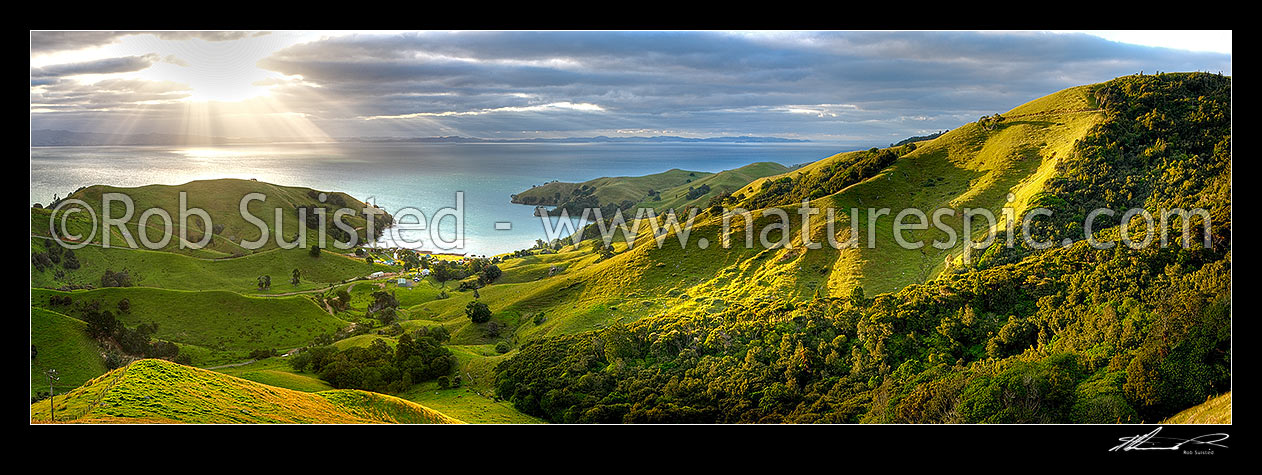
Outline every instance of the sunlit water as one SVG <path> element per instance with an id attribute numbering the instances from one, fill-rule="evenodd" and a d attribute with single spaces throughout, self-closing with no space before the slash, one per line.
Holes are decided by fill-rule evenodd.
<path id="1" fill-rule="evenodd" d="M 55 195 L 65 196 L 81 186 L 97 184 L 131 187 L 152 184 L 178 185 L 195 180 L 222 178 L 252 179 L 283 185 L 346 192 L 358 199 L 371 201 L 395 215 L 403 207 L 413 207 L 431 219 L 440 208 L 456 206 L 455 192 L 464 191 L 464 247 L 446 251 L 490 255 L 531 247 L 537 239 L 546 239 L 542 222 L 529 206 L 510 204 L 510 195 L 551 180 L 582 181 L 603 176 L 635 176 L 675 169 L 715 172 L 765 160 L 790 165 L 814 161 L 842 150 L 838 147 L 821 144 L 365 144 L 345 144 L 283 144 L 200 147 L 129 146 L 97 147 L 31 147 L 31 203 L 49 203 Z M 428 231 L 408 231 L 401 236 L 411 242 L 397 245 L 444 252 L 429 238 Z M 449 217 L 439 224 L 443 240 L 453 240 L 455 221 Z M 496 223 L 511 223 L 511 230 L 496 230 Z"/>

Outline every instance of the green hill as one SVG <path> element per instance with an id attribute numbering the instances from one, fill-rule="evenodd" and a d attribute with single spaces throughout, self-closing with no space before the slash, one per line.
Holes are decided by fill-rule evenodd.
<path id="1" fill-rule="evenodd" d="M 50 369 L 57 370 L 59 378 L 53 389 L 54 393 L 59 393 L 71 388 L 77 387 L 107 371 L 97 343 L 85 334 L 86 323 L 62 314 L 33 306 L 31 306 L 31 344 L 35 347 L 37 355 L 31 362 L 31 395 L 49 391 L 49 382 L 45 372 Z"/>
<path id="2" fill-rule="evenodd" d="M 73 270 L 57 264 L 45 269 L 31 268 L 32 287 L 59 288 L 68 285 L 85 285 L 100 286 L 105 270 L 128 271 L 133 285 L 139 286 L 183 290 L 224 290 L 253 294 L 274 294 L 317 289 L 379 271 L 388 271 L 390 267 L 379 264 L 368 264 L 365 260 L 327 251 L 316 257 L 311 257 L 306 249 L 276 249 L 234 258 L 208 259 L 168 252 L 141 249 L 105 248 L 90 245 L 73 251 L 80 266 Z M 32 252 L 44 252 L 54 242 L 41 238 L 31 240 Z M 258 277 L 267 274 L 273 279 L 270 289 L 263 291 L 258 290 Z M 300 285 L 293 285 L 288 281 L 294 268 L 301 271 Z"/>
<path id="3" fill-rule="evenodd" d="M 56 422 L 123 423 L 403 423 L 416 424 L 461 422 L 423 406 L 395 397 L 358 390 L 333 390 L 310 393 L 270 386 L 210 371 L 184 366 L 161 360 L 146 359 L 107 373 L 68 393 L 31 405 L 31 422 L 50 422 L 50 405 L 56 408 Z"/>
<path id="4" fill-rule="evenodd" d="M 85 304 L 96 302 L 103 309 L 111 310 L 120 321 L 129 327 L 155 322 L 159 327 L 154 337 L 180 344 L 181 350 L 192 355 L 194 364 L 205 365 L 237 362 L 245 359 L 250 350 L 261 349 L 286 350 L 304 346 L 318 335 L 332 333 L 348 324 L 331 315 L 308 298 L 300 296 L 280 297 L 249 297 L 226 291 L 184 291 L 132 287 L 128 288 L 106 288 L 84 291 L 65 292 L 43 289 L 31 289 L 31 306 L 77 315 Z M 51 296 L 68 296 L 73 300 L 71 305 L 51 305 Z M 131 305 L 128 311 L 118 311 L 118 302 L 126 298 Z"/>
<path id="5" fill-rule="evenodd" d="M 724 217 L 705 210 L 697 215 L 687 246 L 681 246 L 673 230 L 657 236 L 644 222 L 630 250 L 615 236 L 616 257 L 602 261 L 590 252 L 592 244 L 585 242 L 583 249 L 549 256 L 552 263 L 532 266 L 543 271 L 562 262 L 563 273 L 516 285 L 497 285 L 481 290 L 482 297 L 498 314 L 496 320 L 517 328 L 519 338 L 572 333 L 669 313 L 717 312 L 731 305 L 845 296 L 860 288 L 870 295 L 898 290 L 908 285 L 930 281 L 945 271 L 948 257 L 961 266 L 962 239 L 951 249 L 939 250 L 926 244 L 942 237 L 936 229 L 906 232 L 907 239 L 927 242 L 921 250 L 907 250 L 897 244 L 891 232 L 893 218 L 901 209 L 986 208 L 999 218 L 1006 207 L 1023 212 L 1076 142 L 1102 120 L 1103 112 L 1080 107 L 1091 102 L 1091 87 L 1076 87 L 1018 106 L 1014 118 L 995 125 L 967 124 L 919 146 L 842 153 L 781 174 L 750 179 L 725 206 L 751 209 L 754 231 L 781 220 L 762 207 L 772 205 L 786 209 L 790 248 L 763 249 L 757 232 L 752 233 L 753 247 L 746 248 L 744 218 L 732 217 L 727 250 L 721 244 Z M 849 208 L 892 208 L 890 213 L 876 219 L 876 244 L 868 247 L 866 212 L 860 214 L 860 248 L 838 250 L 828 246 L 825 216 L 814 216 L 806 235 L 824 248 L 806 251 L 802 247 L 802 220 L 795 208 L 806 198 L 814 207 L 840 209 L 833 230 L 838 243 L 849 239 Z M 426 305 L 433 319 L 459 322 L 468 296 L 456 294 L 449 300 Z M 544 324 L 523 323 L 521 316 L 547 312 Z M 961 212 L 942 221 L 957 230 L 962 230 Z M 658 207 L 667 197 L 664 191 L 662 202 L 640 202 L 642 206 Z M 771 231 L 768 240 L 777 241 L 781 232 Z M 706 249 L 697 245 L 699 237 L 708 240 Z M 517 282 L 509 271 L 504 282 Z M 509 259 L 505 269 L 520 265 Z M 697 180 L 717 179 L 724 173 Z M 664 239 L 660 249 L 655 238 Z"/>
<path id="6" fill-rule="evenodd" d="M 580 183 L 552 182 L 523 191 L 511 196 L 512 203 L 531 205 L 555 206 L 569 210 L 571 214 L 581 214 L 582 208 L 600 208 L 611 205 L 621 207 L 639 202 L 650 195 L 650 191 L 657 192 L 685 185 L 711 175 L 711 173 L 673 169 L 660 173 L 636 177 L 602 177 Z"/>
<path id="7" fill-rule="evenodd" d="M 784 173 L 788 168 L 775 162 L 758 162 L 735 169 L 722 171 L 687 183 L 663 190 L 656 190 L 661 199 L 644 198 L 636 205 L 640 207 L 651 207 L 661 211 L 669 209 L 683 209 L 687 207 L 704 207 L 716 196 L 736 191 L 757 178 Z M 704 192 L 697 192 L 698 188 L 708 190 Z"/>
<path id="8" fill-rule="evenodd" d="M 919 146 L 843 153 L 780 175 L 755 180 L 738 192 L 751 207 L 809 202 L 821 208 L 891 208 L 876 220 L 876 242 L 868 246 L 866 213 L 860 215 L 860 248 L 803 250 L 801 234 L 820 244 L 829 237 L 818 216 L 804 232 L 796 210 L 788 209 L 787 229 L 794 247 L 762 248 L 745 249 L 743 219 L 731 229 L 732 248 L 717 245 L 722 216 L 700 213 L 688 239 L 708 238 L 710 247 L 680 246 L 673 231 L 660 235 L 641 228 L 632 250 L 616 243 L 617 255 L 601 261 L 586 244 L 563 273 L 532 283 L 492 286 L 480 291 L 496 322 L 510 327 L 521 351 L 497 369 L 497 392 L 524 412 L 556 422 L 1105 422 L 1158 420 L 1230 386 L 1230 78 L 1204 73 L 1122 77 L 1106 83 L 1068 89 L 958 128 Z M 905 233 L 908 239 L 927 243 L 917 251 L 898 246 L 891 232 L 893 218 L 901 209 L 985 208 L 998 218 L 1009 208 L 1018 222 L 1034 207 L 1050 208 L 1054 216 L 1032 226 L 1035 240 L 1072 245 L 1043 250 L 992 245 L 965 264 L 961 242 L 943 251 L 926 245 L 943 237 L 938 229 Z M 1117 211 L 1204 207 L 1212 218 L 1212 248 L 1092 249 L 1083 242 L 1082 223 L 1088 212 L 1101 206 Z M 456 321 L 465 296 L 429 306 L 434 319 Z M 755 209 L 753 229 L 781 221 L 766 209 Z M 1117 235 L 1117 218 L 1098 220 L 1094 229 Z M 466 326 L 452 337 L 475 341 L 480 330 Z M 834 229 L 840 242 L 850 237 L 848 216 Z M 961 231 L 960 213 L 942 221 Z M 967 235 L 987 231 L 976 224 Z"/>
<path id="9" fill-rule="evenodd" d="M 356 231 L 358 244 L 365 243 L 368 238 L 363 211 L 366 205 L 344 193 L 324 192 L 308 188 L 283 186 L 251 180 L 229 179 L 195 181 L 180 185 L 152 185 L 130 188 L 95 185 L 78 190 L 66 198 L 85 201 L 103 221 L 104 194 L 113 193 L 126 195 L 134 205 L 134 212 L 126 222 L 127 230 L 139 247 L 138 224 L 145 210 L 160 209 L 173 219 L 173 237 L 163 250 L 207 257 L 222 257 L 246 254 L 253 250 L 243 248 L 242 243 L 257 241 L 262 233 L 257 225 L 248 221 L 240 209 L 242 199 L 253 193 L 261 194 L 261 200 L 250 201 L 247 206 L 248 214 L 264 222 L 269 239 L 257 251 L 278 248 L 277 237 L 289 242 L 296 242 L 300 229 L 306 229 L 307 240 L 298 247 L 305 248 L 317 243 L 318 224 L 312 216 L 311 228 L 298 219 L 297 207 L 318 207 L 327 209 L 325 228 L 331 233 L 341 232 L 333 223 L 333 212 L 341 208 L 351 209 L 355 213 L 343 216 L 342 221 Z M 201 250 L 180 249 L 179 220 L 182 193 L 186 209 L 201 208 L 211 217 L 211 230 L 198 218 L 190 218 L 187 233 L 187 242 L 198 242 L 209 231 L 211 242 Z M 50 235 L 46 210 L 32 216 L 32 233 L 41 236 Z M 155 242 L 162 236 L 163 219 L 154 217 L 146 221 L 148 237 Z M 374 229 L 382 229 L 392 220 L 387 213 L 374 218 Z M 116 202 L 111 205 L 111 217 L 121 219 L 124 215 L 122 202 Z M 111 246 L 123 246 L 121 232 L 114 228 L 111 233 Z M 331 248 L 334 237 L 330 233 L 325 246 Z M 92 242 L 102 242 L 103 236 L 99 231 Z M 275 218 L 278 211 L 281 216 L 279 221 Z M 322 193 L 325 199 L 322 203 L 319 199 Z"/>

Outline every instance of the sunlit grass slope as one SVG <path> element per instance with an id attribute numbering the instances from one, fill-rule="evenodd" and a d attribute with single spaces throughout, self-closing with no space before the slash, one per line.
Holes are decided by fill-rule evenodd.
<path id="1" fill-rule="evenodd" d="M 1183 411 L 1160 423 L 1164 424 L 1232 424 L 1231 391 L 1210 399 L 1204 403 Z"/>
<path id="2" fill-rule="evenodd" d="M 64 395 L 54 397 L 51 403 L 56 409 L 56 422 L 63 422 L 270 423 L 461 423 L 455 419 L 415 403 L 391 396 L 356 390 L 333 390 L 310 393 L 269 386 L 219 373 L 148 358 L 107 373 Z M 31 422 L 50 422 L 50 401 L 45 400 L 31 405 Z"/>
<path id="3" fill-rule="evenodd" d="M 810 202 L 815 208 L 837 208 L 832 236 L 839 243 L 851 238 L 849 209 L 890 208 L 889 214 L 875 216 L 875 240 L 869 247 L 867 212 L 858 213 L 859 248 L 837 250 L 829 246 L 825 215 L 814 215 L 804 232 L 796 206 L 785 204 L 785 226 L 792 247 L 763 248 L 760 231 L 768 225 L 782 223 L 781 217 L 768 210 L 752 210 L 752 247 L 747 248 L 745 219 L 733 216 L 728 229 L 729 249 L 721 245 L 723 217 L 704 210 L 697 216 L 686 246 L 681 246 L 674 230 L 656 234 L 646 221 L 638 231 L 632 250 L 615 238 L 616 256 L 600 261 L 589 240 L 576 250 L 568 246 L 559 254 L 506 261 L 504 281 L 479 290 L 481 299 L 492 308 L 494 322 L 512 329 L 506 336 L 490 338 L 463 316 L 464 306 L 474 298 L 467 292 L 451 292 L 451 298 L 412 306 L 414 316 L 448 324 L 456 342 L 474 344 L 584 331 L 670 312 L 717 312 L 734 302 L 804 300 L 817 296 L 844 296 L 859 286 L 870 296 L 936 278 L 945 268 L 948 257 L 958 266 L 964 243 L 961 238 L 951 249 L 939 250 L 929 244 L 949 237 L 935 228 L 904 232 L 904 240 L 925 242 L 922 249 L 902 249 L 892 234 L 894 216 L 907 207 L 930 213 L 937 208 L 955 209 L 955 215 L 941 220 L 962 235 L 963 208 L 984 208 L 1002 220 L 1005 206 L 1019 214 L 1054 173 L 1056 165 L 1100 118 L 1089 96 L 1091 85 L 1062 91 L 1015 108 L 998 125 L 966 124 L 933 140 L 923 142 L 872 177 Z M 832 162 L 851 159 L 845 153 L 787 172 L 779 177 L 798 177 L 802 174 L 824 173 Z M 750 197 L 770 177 L 755 179 L 738 192 Z M 823 248 L 806 250 L 801 247 L 803 233 Z M 785 233 L 774 228 L 764 237 L 777 243 Z M 970 231 L 979 237 L 986 221 L 978 219 Z M 519 270 L 539 279 L 533 281 L 515 276 Z M 707 239 L 707 248 L 698 247 L 698 238 Z M 564 269 L 548 278 L 547 269 Z"/>

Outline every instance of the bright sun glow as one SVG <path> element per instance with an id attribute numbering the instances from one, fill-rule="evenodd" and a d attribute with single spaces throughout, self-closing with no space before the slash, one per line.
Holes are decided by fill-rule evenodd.
<path id="1" fill-rule="evenodd" d="M 149 68 L 138 73 L 138 77 L 149 80 L 170 81 L 186 84 L 192 89 L 188 100 L 203 102 L 210 101 L 235 102 L 269 95 L 269 87 L 262 85 L 265 81 L 279 79 L 279 74 L 256 67 L 257 62 L 274 52 L 280 45 L 265 36 L 229 41 L 207 41 L 199 39 L 176 41 L 164 41 L 148 34 L 124 39 L 124 47 L 135 48 L 137 54 L 154 51 L 163 58 Z"/>
<path id="2" fill-rule="evenodd" d="M 132 86 L 133 90 L 162 92 L 153 99 L 132 102 L 138 108 L 178 106 L 184 110 L 184 122 L 178 125 L 178 133 L 205 136 L 271 136 L 304 140 L 324 140 L 329 138 L 302 113 L 292 111 L 272 94 L 273 88 L 302 80 L 258 67 L 259 61 L 288 46 L 322 37 L 338 35 L 325 32 L 274 32 L 265 34 L 250 34 L 224 41 L 211 41 L 191 36 L 183 37 L 145 33 L 124 36 L 117 41 L 100 47 L 58 52 L 45 55 L 31 55 L 31 68 L 37 68 L 89 62 L 112 58 L 141 58 L 148 65 L 135 71 L 106 74 L 67 75 L 64 79 L 88 86 L 110 87 L 108 81 L 141 81 L 142 87 Z M 127 132 L 134 126 L 126 120 L 115 124 L 115 132 Z M 32 113 L 40 113 L 44 109 L 33 103 Z M 33 85 L 32 90 L 40 90 L 41 86 Z"/>

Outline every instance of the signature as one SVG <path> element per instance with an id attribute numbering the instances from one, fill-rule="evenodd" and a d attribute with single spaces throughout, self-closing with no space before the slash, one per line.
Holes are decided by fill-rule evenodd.
<path id="1" fill-rule="evenodd" d="M 1159 427 L 1147 434 L 1118 438 L 1122 443 L 1110 449 L 1109 451 L 1154 450 L 1169 450 L 1173 451 L 1182 449 L 1185 445 L 1194 447 L 1205 446 L 1227 448 L 1227 446 L 1218 443 L 1226 440 L 1229 436 L 1225 433 L 1218 433 L 1208 434 L 1186 439 L 1171 437 L 1158 437 L 1157 435 L 1163 428 Z"/>

